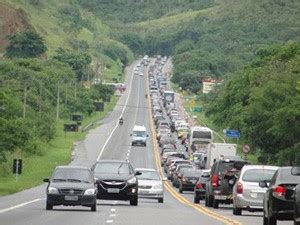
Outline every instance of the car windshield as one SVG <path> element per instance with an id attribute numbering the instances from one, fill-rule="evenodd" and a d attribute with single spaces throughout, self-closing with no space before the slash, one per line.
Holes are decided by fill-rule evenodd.
<path id="1" fill-rule="evenodd" d="M 146 135 L 144 131 L 134 131 L 133 134 L 134 137 L 145 137 Z"/>
<path id="2" fill-rule="evenodd" d="M 101 163 L 97 163 L 94 169 L 94 172 L 98 174 L 131 174 L 131 172 L 128 163 L 118 162 L 99 162 Z"/>
<path id="3" fill-rule="evenodd" d="M 160 180 L 160 176 L 159 176 L 158 172 L 154 171 L 140 171 L 141 173 L 141 175 L 137 175 L 137 178 L 140 180 Z"/>
<path id="4" fill-rule="evenodd" d="M 248 182 L 255 182 L 266 181 L 270 181 L 276 171 L 277 170 L 263 169 L 250 169 L 246 171 L 245 172 L 243 175 L 242 180 Z"/>
<path id="5" fill-rule="evenodd" d="M 52 177 L 52 181 L 55 182 L 73 181 L 74 182 L 93 182 L 91 174 L 89 170 L 88 169 L 72 168 L 56 168 L 54 172 Z"/>

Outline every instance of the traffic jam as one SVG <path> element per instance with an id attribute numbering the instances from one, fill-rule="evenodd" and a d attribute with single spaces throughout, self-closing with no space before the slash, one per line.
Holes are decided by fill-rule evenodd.
<path id="1" fill-rule="evenodd" d="M 202 204 L 209 208 L 218 209 L 220 205 L 226 205 L 232 209 L 232 214 L 236 216 L 242 215 L 244 211 L 251 212 L 263 211 L 263 225 L 272 225 L 277 224 L 277 220 L 293 220 L 295 225 L 300 225 L 300 171 L 299 167 L 280 167 L 268 165 L 254 165 L 250 162 L 237 154 L 237 145 L 229 143 L 218 143 L 214 142 L 214 138 L 215 132 L 209 128 L 204 126 L 191 124 L 184 110 L 182 105 L 178 104 L 177 95 L 170 88 L 167 75 L 163 73 L 163 68 L 168 58 L 157 56 L 154 65 L 150 66 L 148 74 L 149 94 L 149 99 L 151 106 L 151 113 L 156 132 L 156 138 L 159 148 L 160 164 L 164 173 L 163 176 L 167 178 L 172 186 L 180 193 L 188 192 L 194 195 L 193 200 L 195 204 Z M 140 64 L 148 65 L 149 61 L 146 55 Z M 244 146 L 244 151 L 249 152 L 249 146 Z"/>

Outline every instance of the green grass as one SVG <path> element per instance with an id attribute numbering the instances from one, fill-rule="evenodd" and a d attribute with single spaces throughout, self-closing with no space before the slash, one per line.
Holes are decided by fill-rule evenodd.
<path id="1" fill-rule="evenodd" d="M 15 175 L 11 174 L 7 176 L 0 176 L 0 196 L 6 195 L 18 192 L 28 188 L 36 186 L 42 183 L 43 178 L 50 176 L 55 166 L 60 165 L 65 165 L 69 163 L 71 159 L 71 155 L 73 144 L 76 141 L 82 140 L 86 136 L 86 132 L 69 133 L 65 134 L 63 130 L 63 124 L 68 121 L 59 120 L 56 125 L 56 137 L 49 143 L 45 145 L 44 155 L 40 156 L 35 155 L 23 157 L 23 174 L 18 176 L 18 182 L 16 182 Z M 113 96 L 110 103 L 105 104 L 105 108 L 104 112 L 100 112 L 94 113 L 89 117 L 85 119 L 82 125 L 85 126 L 90 123 L 98 121 L 102 119 L 112 110 L 115 105 L 117 101 L 117 97 Z"/>

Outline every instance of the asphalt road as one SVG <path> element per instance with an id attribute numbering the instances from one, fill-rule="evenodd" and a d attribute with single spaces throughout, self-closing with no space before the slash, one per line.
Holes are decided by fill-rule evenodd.
<path id="1" fill-rule="evenodd" d="M 166 183 L 164 203 L 159 203 L 155 200 L 139 199 L 139 206 L 130 206 L 128 201 L 98 201 L 97 212 L 91 212 L 90 208 L 78 207 L 54 207 L 54 211 L 45 211 L 45 195 L 46 184 L 12 195 L 0 198 L 0 225 L 54 225 L 78 225 L 87 224 L 91 225 L 108 224 L 128 225 L 155 224 L 178 225 L 187 224 L 191 225 L 208 224 L 262 224 L 262 220 L 261 213 L 249 213 L 245 216 L 233 217 L 231 209 L 227 207 L 216 210 L 209 210 L 202 205 L 192 204 L 192 192 L 179 195 L 176 189 L 172 189 L 168 183 Z M 153 141 L 149 116 L 149 106 L 148 99 L 144 99 L 147 88 L 146 76 L 133 75 L 134 64 L 127 69 L 128 76 L 126 77 L 127 89 L 125 93 L 121 96 L 114 110 L 107 118 L 102 121 L 101 125 L 95 129 L 90 131 L 85 140 L 76 144 L 72 164 L 90 166 L 98 159 L 129 159 L 134 167 L 139 167 L 156 168 L 157 164 L 155 160 L 157 156 L 155 152 L 156 145 Z M 134 124 L 145 125 L 149 133 L 149 138 L 146 147 L 130 146 L 130 134 Z M 123 114 L 124 122 L 122 126 L 118 126 L 118 120 L 121 114 Z M 278 224 L 292 224 L 291 222 L 281 223 Z M 146 67 L 144 73 L 146 74 Z"/>

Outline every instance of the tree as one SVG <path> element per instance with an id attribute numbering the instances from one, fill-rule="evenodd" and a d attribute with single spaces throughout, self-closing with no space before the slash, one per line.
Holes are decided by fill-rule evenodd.
<path id="1" fill-rule="evenodd" d="M 13 57 L 22 58 L 34 58 L 39 56 L 47 51 L 47 47 L 46 46 L 43 38 L 37 33 L 33 31 L 24 31 L 26 32 L 21 32 L 14 35 L 8 36 L 8 39 L 10 42 L 6 50 L 5 56 L 9 58 L 15 58 Z"/>

